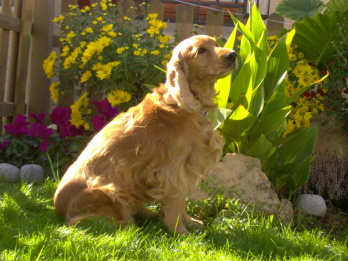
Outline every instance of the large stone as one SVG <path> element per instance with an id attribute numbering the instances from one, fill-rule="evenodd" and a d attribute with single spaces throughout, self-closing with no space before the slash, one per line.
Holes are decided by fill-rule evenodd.
<path id="1" fill-rule="evenodd" d="M 0 163 L 0 178 L 13 183 L 18 182 L 20 177 L 19 170 L 19 168 L 13 165 L 5 163 Z"/>
<path id="2" fill-rule="evenodd" d="M 25 165 L 20 168 L 20 176 L 21 180 L 27 183 L 32 183 L 44 181 L 45 177 L 44 176 L 44 170 L 40 165 L 32 164 L 27 164 L 29 165 Z"/>
<path id="3" fill-rule="evenodd" d="M 197 200 L 210 197 L 222 192 L 228 197 L 237 198 L 242 203 L 255 206 L 254 211 L 261 212 L 267 215 L 277 215 L 283 222 L 290 223 L 293 217 L 293 209 L 291 204 L 289 201 L 285 200 L 280 201 L 270 182 L 265 174 L 261 170 L 261 165 L 259 159 L 239 154 L 227 154 L 210 172 L 203 181 L 206 188 L 204 192 L 201 188 L 191 196 L 192 199 Z"/>
<path id="4" fill-rule="evenodd" d="M 325 201 L 321 196 L 317 195 L 306 194 L 302 194 L 297 198 L 296 203 L 297 208 L 302 209 L 305 213 L 316 216 L 324 216 L 326 213 L 326 205 Z"/>

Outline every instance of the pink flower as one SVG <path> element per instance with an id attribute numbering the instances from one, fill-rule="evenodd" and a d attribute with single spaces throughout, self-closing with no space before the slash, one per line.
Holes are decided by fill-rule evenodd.
<path id="1" fill-rule="evenodd" d="M 7 140 L 5 140 L 1 143 L 0 144 L 0 149 L 4 149 L 11 143 Z"/>
<path id="2" fill-rule="evenodd" d="M 27 117 L 21 114 L 18 114 L 14 120 L 13 124 L 7 125 L 4 126 L 5 130 L 9 133 L 14 135 L 18 137 L 22 135 L 27 135 L 28 133 L 28 127 L 26 126 L 30 125 L 30 122 L 27 121 Z"/>
<path id="3" fill-rule="evenodd" d="M 107 98 L 106 98 L 101 101 L 101 102 L 96 101 L 92 101 L 97 108 L 100 115 L 96 115 L 92 120 L 93 125 L 95 130 L 99 131 L 110 121 L 116 116 L 118 112 L 118 108 L 116 107 L 112 107 L 110 103 Z"/>

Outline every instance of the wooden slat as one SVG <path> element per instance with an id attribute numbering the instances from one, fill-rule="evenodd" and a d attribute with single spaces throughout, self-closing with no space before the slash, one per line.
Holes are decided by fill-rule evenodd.
<path id="1" fill-rule="evenodd" d="M 21 17 L 21 27 L 19 39 L 18 56 L 16 77 L 15 82 L 15 116 L 19 114 L 26 114 L 26 105 L 25 101 L 26 93 L 26 88 L 28 81 L 28 69 L 30 44 L 32 31 L 33 4 L 33 0 L 23 0 L 22 6 Z"/>
<path id="2" fill-rule="evenodd" d="M 208 9 L 207 11 L 206 22 L 206 34 L 212 36 L 221 36 L 223 32 L 223 23 L 224 15 L 222 7 L 215 5 L 212 6 L 212 8 L 217 9 L 217 10 Z M 222 10 L 220 11 L 216 11 L 218 10 Z"/>
<path id="3" fill-rule="evenodd" d="M 187 38 L 191 36 L 193 29 L 193 13 L 194 9 L 193 6 L 185 4 L 179 4 L 177 8 L 176 21 L 176 29 L 178 36 L 179 40 L 182 40 Z"/>
<path id="4" fill-rule="evenodd" d="M 14 105 L 14 103 L 4 102 L 0 102 L 0 115 L 4 117 L 11 116 L 15 115 L 14 114 L 15 103 Z M 0 133 L 1 135 L 1 130 Z"/>
<path id="5" fill-rule="evenodd" d="M 157 19 L 163 21 L 164 13 L 164 6 L 162 2 L 158 0 L 152 0 L 149 4 L 148 8 L 147 9 L 147 14 L 153 13 L 157 13 L 158 14 Z"/>
<path id="6" fill-rule="evenodd" d="M 3 14 L 0 14 L 0 28 L 17 32 L 21 31 L 20 30 L 20 26 L 21 22 L 20 19 Z"/>
<path id="7" fill-rule="evenodd" d="M 28 106 L 28 112 L 37 114 L 42 113 L 49 114 L 50 95 L 49 92 L 49 82 L 42 68 L 43 61 L 47 58 L 52 49 L 53 22 L 52 24 L 54 6 L 54 1 L 48 0 L 34 0 L 33 24 L 31 52 L 30 73 L 31 73 Z"/>
<path id="8" fill-rule="evenodd" d="M 5 97 L 6 79 L 8 59 L 9 41 L 9 30 L 5 29 L 0 29 L 0 80 L 1 78 L 0 85 L 0 102 L 4 101 Z M 1 10 L 2 14 L 9 16 L 11 15 L 11 0 L 3 0 L 2 3 Z"/>
<path id="9" fill-rule="evenodd" d="M 18 56 L 19 37 L 19 33 L 18 32 L 12 31 L 10 34 L 10 43 L 9 41 L 10 46 L 9 55 L 7 79 L 7 84 L 5 92 L 5 101 L 13 103 L 15 100 L 14 95 L 15 97 L 15 85 L 16 71 Z M 22 0 L 16 0 L 15 2 L 14 0 L 13 17 L 14 17 L 20 21 L 21 10 L 22 6 Z M 4 125 L 9 124 L 12 122 L 13 118 L 14 115 L 10 115 L 4 119 Z M 14 107 L 13 105 L 12 113 L 14 113 Z"/>

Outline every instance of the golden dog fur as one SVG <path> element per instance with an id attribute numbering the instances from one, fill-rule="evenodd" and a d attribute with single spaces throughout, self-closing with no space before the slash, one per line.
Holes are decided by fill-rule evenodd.
<path id="1" fill-rule="evenodd" d="M 221 137 L 202 113 L 214 110 L 216 106 L 212 100 L 215 96 L 214 81 L 229 74 L 237 67 L 236 54 L 232 50 L 218 47 L 214 39 L 207 36 L 195 36 L 181 42 L 173 51 L 172 57 L 167 66 L 167 81 L 151 93 L 138 105 L 119 115 L 94 137 L 76 161 L 72 164 L 63 177 L 54 196 L 54 205 L 59 215 L 65 218 L 67 224 L 74 224 L 92 215 L 105 216 L 122 226 L 132 222 L 134 214 L 145 211 L 144 203 L 160 202 L 164 222 L 169 230 L 179 233 L 188 233 L 184 224 L 190 225 L 194 221 L 186 212 L 186 197 L 195 190 L 202 176 L 220 159 L 223 142 Z"/>

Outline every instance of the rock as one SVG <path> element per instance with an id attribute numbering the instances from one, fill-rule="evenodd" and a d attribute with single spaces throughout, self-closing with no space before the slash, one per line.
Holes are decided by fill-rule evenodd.
<path id="1" fill-rule="evenodd" d="M 293 217 L 293 209 L 291 203 L 288 201 L 280 201 L 265 173 L 261 171 L 260 159 L 238 154 L 228 154 L 214 167 L 203 181 L 208 188 L 209 194 L 201 189 L 197 189 L 199 190 L 190 197 L 194 200 L 198 200 L 217 195 L 219 193 L 223 192 L 226 196 L 239 199 L 241 203 L 249 205 L 254 208 L 254 212 L 261 213 L 268 215 L 277 215 L 283 222 L 290 223 Z"/>
<path id="2" fill-rule="evenodd" d="M 44 174 L 44 170 L 40 165 L 32 164 L 27 164 L 29 165 L 25 165 L 20 168 L 20 176 L 21 180 L 27 183 L 31 183 L 40 182 L 44 180 L 45 179 Z"/>
<path id="3" fill-rule="evenodd" d="M 317 195 L 306 194 L 302 194 L 297 198 L 296 202 L 296 206 L 300 209 L 301 209 L 306 213 L 311 215 L 323 217 L 326 213 L 326 205 L 325 201 L 321 196 Z"/>
<path id="4" fill-rule="evenodd" d="M 2 178 L 7 181 L 12 182 L 14 183 L 19 181 L 20 177 L 20 173 L 19 168 L 13 165 L 5 163 L 0 163 L 0 178 Z"/>

